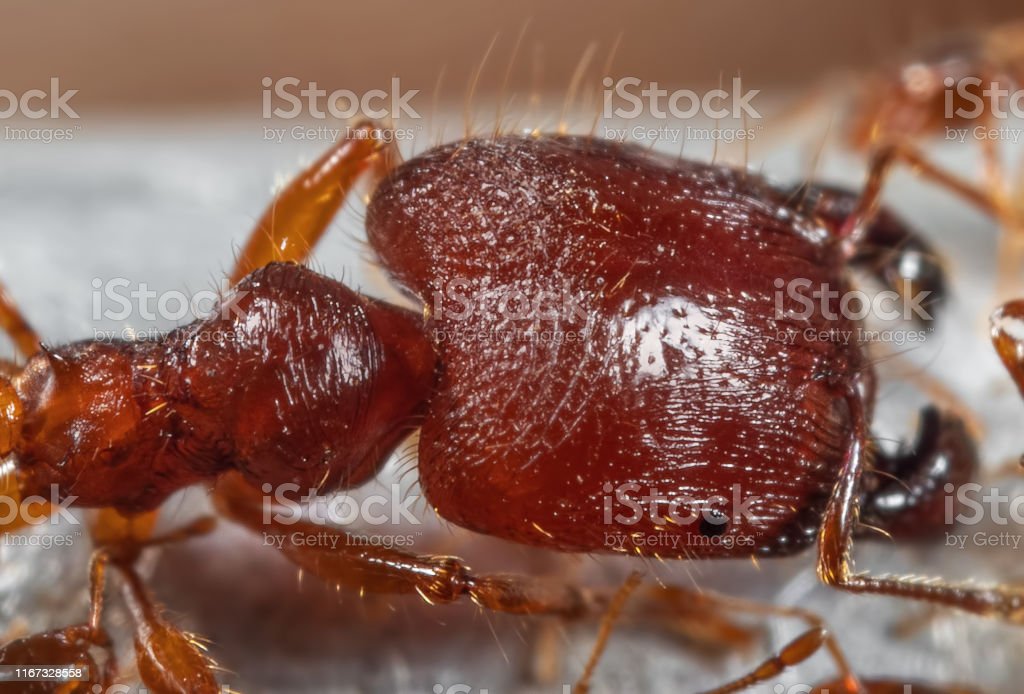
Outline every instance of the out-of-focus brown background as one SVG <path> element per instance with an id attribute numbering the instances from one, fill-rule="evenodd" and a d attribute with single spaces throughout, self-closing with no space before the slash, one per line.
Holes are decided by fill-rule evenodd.
<path id="1" fill-rule="evenodd" d="M 76 88 L 75 107 L 90 110 L 165 111 L 201 107 L 227 109 L 259 102 L 262 77 L 295 76 L 334 89 L 365 90 L 385 85 L 394 74 L 405 83 L 433 91 L 442 65 L 447 69 L 442 94 L 462 99 L 468 79 L 496 35 L 504 48 L 495 52 L 496 67 L 480 83 L 484 91 L 500 83 L 512 44 L 525 25 L 526 39 L 507 88 L 563 92 L 588 42 L 597 41 L 599 65 L 620 33 L 623 40 L 615 61 L 616 74 L 640 74 L 666 84 L 710 84 L 739 69 L 755 84 L 799 84 L 845 68 L 875 64 L 921 38 L 947 30 L 990 25 L 1020 12 L 1018 0 L 817 1 L 813 0 L 693 2 L 527 1 L 429 2 L 406 0 L 387 2 L 272 2 L 264 0 L 178 0 L 164 3 L 78 0 L 55 7 L 47 3 L 4 2 L 0 31 L 0 87 L 19 93 L 45 84 L 56 74 L 67 88 Z"/>

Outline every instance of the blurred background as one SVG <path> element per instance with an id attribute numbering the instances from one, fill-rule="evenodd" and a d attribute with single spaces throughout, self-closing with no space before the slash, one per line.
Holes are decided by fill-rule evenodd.
<path id="1" fill-rule="evenodd" d="M 176 321 L 95 318 L 95 282 L 121 278 L 159 292 L 194 292 L 216 286 L 277 186 L 328 147 L 345 119 L 316 116 L 306 103 L 291 117 L 292 102 L 274 91 L 317 88 L 362 96 L 398 82 L 416 116 L 390 110 L 406 157 L 464 133 L 558 128 L 608 137 L 626 127 L 626 138 L 670 153 L 746 166 L 786 185 L 812 177 L 858 188 L 865 177 L 866 153 L 847 146 L 843 126 L 872 71 L 892 69 L 938 36 L 981 36 L 1021 15 L 1017 2 L 489 2 L 289 3 L 180 0 L 174 3 L 68 2 L 59 7 L 0 0 L 0 277 L 50 343 L 173 328 Z M 176 623 L 208 639 L 228 685 L 240 692 L 558 693 L 580 673 L 595 637 L 594 623 L 568 624 L 484 614 L 472 606 L 429 608 L 416 598 L 362 597 L 324 589 L 246 532 L 223 524 L 214 535 L 152 553 L 144 563 L 150 583 Z M 995 276 L 1000 231 L 992 220 L 903 170 L 886 190 L 886 203 L 913 223 L 947 256 L 952 298 L 928 343 L 876 354 L 882 376 L 876 431 L 888 444 L 912 436 L 924 395 L 913 381 L 922 372 L 938 379 L 972 416 L 991 469 L 1024 452 L 1023 405 L 987 343 L 987 316 L 999 299 Z M 1024 634 L 998 623 L 879 598 L 843 595 L 817 585 L 812 553 L 786 560 L 643 564 L 650 578 L 818 610 L 834 629 L 858 673 L 901 680 L 972 684 L 987 692 L 1015 694 L 1024 672 Z M 596 692 L 698 692 L 744 672 L 803 628 L 786 620 L 750 620 L 764 631 L 744 652 L 700 650 L 675 635 L 627 625 L 616 632 L 595 681 Z M 14 636 L 83 619 L 89 541 L 78 535 L 70 548 L 0 546 L 0 635 Z M 419 503 L 422 523 L 412 528 L 418 552 L 463 554 L 475 569 L 545 573 L 594 585 L 615 585 L 634 564 L 605 558 L 557 556 L 471 535 L 438 521 Z M 632 119 L 602 117 L 601 79 L 628 77 L 701 93 L 738 77 L 752 90 L 760 118 L 672 122 L 644 113 Z M 1011 547 L 946 548 L 937 545 L 901 547 L 887 542 L 863 543 L 856 556 L 863 568 L 988 581 L 1019 578 L 1019 550 Z M 362 231 L 363 200 L 354 197 L 317 253 L 314 267 L 370 294 L 410 305 L 374 264 Z M 934 159 L 963 176 L 981 180 L 980 146 L 937 138 L 923 142 Z M 823 654 L 751 692 L 788 693 L 830 677 L 833 664 Z M 207 509 L 204 490 L 175 496 L 162 517 L 170 528 Z M 387 492 L 402 466 L 395 460 L 381 480 L 355 495 Z M 1020 157 L 1016 139 L 1005 136 L 996 146 L 1013 171 Z M 34 89 L 46 94 L 27 109 L 7 107 Z M 124 618 L 114 600 L 109 620 L 124 642 Z M 123 682 L 136 688 L 137 676 L 125 651 Z M 40 528 L 38 534 L 75 534 L 81 526 Z M 753 127 L 753 140 L 735 140 L 727 134 Z M 407 476 L 403 493 L 417 494 L 414 478 Z M 413 441 L 402 450 L 407 465 L 414 451 Z M 0 339 L 0 357 L 14 351 Z"/>
<path id="2" fill-rule="evenodd" d="M 184 0 L 174 3 L 86 2 L 63 3 L 59 13 L 39 3 L 6 2 L 0 34 L 0 63 L 5 87 L 19 93 L 46 83 L 54 75 L 81 91 L 75 102 L 90 113 L 170 113 L 244 109 L 259 104 L 262 77 L 291 75 L 328 86 L 362 92 L 385 85 L 396 74 L 409 84 L 432 90 L 443 66 L 448 74 L 440 98 L 462 100 L 467 80 L 496 35 L 511 43 L 524 26 L 528 27 L 522 64 L 509 78 L 508 90 L 519 93 L 534 90 L 562 93 L 586 46 L 593 41 L 608 48 L 620 34 L 623 42 L 615 61 L 615 72 L 626 75 L 641 74 L 647 80 L 701 87 L 717 83 L 720 75 L 742 69 L 744 77 L 759 85 L 802 86 L 840 70 L 870 68 L 935 33 L 986 27 L 1018 16 L 1020 6 L 1011 0 L 972 2 L 914 0 L 897 4 L 880 0 L 853 3 L 792 0 L 771 3 L 725 2 L 543 2 L 421 2 L 402 0 L 385 3 L 325 2 L 293 3 Z M 501 80 L 482 81 L 482 91 L 496 90 Z M 532 70 L 533 53 L 539 54 L 540 70 Z"/>

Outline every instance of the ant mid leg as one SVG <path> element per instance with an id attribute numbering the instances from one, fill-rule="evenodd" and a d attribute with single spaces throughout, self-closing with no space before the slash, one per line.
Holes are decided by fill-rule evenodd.
<path id="1" fill-rule="evenodd" d="M 238 258 L 230 279 L 233 285 L 251 272 L 275 261 L 302 262 L 307 258 L 361 175 L 370 170 L 378 180 L 399 161 L 398 151 L 393 142 L 387 143 L 378 136 L 382 127 L 372 122 L 365 122 L 354 128 L 318 160 L 290 182 L 275 198 L 258 223 Z"/>
<path id="2" fill-rule="evenodd" d="M 1024 623 L 1024 588 L 1010 585 L 978 586 L 967 583 L 956 584 L 926 577 L 880 576 L 854 572 L 852 556 L 854 534 L 858 527 L 861 496 L 864 490 L 864 472 L 869 469 L 868 454 L 869 437 L 864 402 L 854 389 L 846 398 L 850 414 L 851 428 L 850 439 L 842 468 L 823 517 L 819 533 L 818 576 L 825 583 L 850 592 L 869 593 L 914 599 L 960 609 L 979 615 L 999 617 L 1015 623 Z"/>
<path id="3" fill-rule="evenodd" d="M 726 621 L 723 613 L 743 613 L 798 618 L 808 623 L 808 629 L 777 653 L 748 674 L 712 692 L 733 692 L 766 680 L 803 661 L 824 647 L 832 656 L 848 690 L 857 694 L 861 689 L 834 639 L 824 628 L 819 618 L 798 608 L 782 608 L 673 587 L 651 586 L 639 591 L 640 575 L 634 572 L 618 591 L 606 591 L 523 575 L 503 574 L 475 574 L 459 559 L 447 556 L 417 555 L 362 543 L 348 543 L 345 531 L 305 522 L 283 524 L 266 517 L 261 495 L 238 475 L 230 472 L 219 480 L 213 496 L 221 514 L 273 539 L 276 546 L 294 563 L 328 583 L 362 591 L 397 594 L 417 594 L 429 604 L 448 604 L 466 598 L 486 610 L 522 615 L 559 617 L 568 619 L 599 618 L 601 623 L 596 644 L 573 691 L 586 692 L 616 621 L 620 620 L 662 627 L 685 633 L 696 633 L 699 626 L 676 628 L 681 620 L 715 624 L 731 638 L 748 646 L 750 632 Z M 331 550 L 295 542 L 296 535 L 334 533 L 339 541 L 330 543 Z"/>

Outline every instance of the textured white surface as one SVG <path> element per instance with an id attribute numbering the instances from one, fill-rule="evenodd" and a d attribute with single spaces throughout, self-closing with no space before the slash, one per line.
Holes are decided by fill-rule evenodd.
<path id="1" fill-rule="evenodd" d="M 261 125 L 252 120 L 187 123 L 87 124 L 70 144 L 0 143 L 0 275 L 43 335 L 52 343 L 93 337 L 93 331 L 126 327 L 92 319 L 92 280 L 124 277 L 158 291 L 207 289 L 217 282 L 271 195 L 272 185 L 318 154 L 327 142 L 263 142 Z M 250 535 L 224 524 L 213 536 L 170 548 L 152 562 L 152 585 L 182 625 L 212 640 L 212 654 L 232 672 L 224 681 L 242 692 L 441 692 L 458 683 L 493 692 L 561 692 L 558 684 L 530 685 L 525 675 L 539 631 L 530 620 L 483 614 L 471 607 L 429 608 L 416 599 L 374 599 L 334 594 L 308 579 L 300 584 L 292 567 Z M 648 568 L 664 580 L 819 609 L 837 633 L 860 673 L 975 683 L 992 692 L 1015 692 L 1024 672 L 1022 631 L 958 614 L 940 613 L 911 638 L 895 639 L 887 630 L 920 607 L 885 599 L 843 595 L 815 584 L 812 553 L 784 561 L 679 563 Z M 993 466 L 1024 451 L 1021 402 L 989 348 L 985 319 L 993 306 L 995 230 L 991 222 L 941 192 L 900 173 L 886 195 L 892 206 L 925 232 L 949 258 L 953 297 L 932 340 L 906 357 L 939 377 L 974 410 L 986 426 L 982 454 Z M 599 692 L 700 691 L 741 672 L 796 633 L 799 624 L 771 622 L 760 650 L 712 659 L 658 633 L 632 628 L 616 632 L 594 687 Z M 80 537 L 71 549 L 0 548 L 0 633 L 26 619 L 30 628 L 61 625 L 84 616 L 87 541 Z M 441 527 L 426 515 L 416 547 L 421 551 L 464 555 L 478 569 L 554 571 L 592 583 L 613 582 L 631 565 L 618 560 L 555 557 Z M 863 568 L 986 580 L 1017 577 L 1018 551 L 905 548 L 877 542 L 861 545 L 857 563 Z M 377 296 L 399 297 L 369 262 L 360 238 L 360 202 L 344 211 L 317 256 L 317 267 Z M 891 436 L 912 428 L 921 399 L 909 385 L 883 380 L 876 428 Z M 785 183 L 802 178 L 805 148 L 792 146 L 757 155 L 761 170 Z M 571 682 L 587 657 L 593 625 L 567 625 L 561 681 Z M 833 156 L 819 167 L 829 180 L 859 185 L 864 163 L 854 156 Z M 820 656 L 780 678 L 781 685 L 818 682 L 832 672 L 828 658 Z M 187 517 L 205 502 L 201 490 L 168 504 L 167 523 Z M 946 144 L 935 153 L 966 175 L 974 170 L 970 150 Z M 708 148 L 690 147 L 690 156 L 706 156 Z M 144 320 L 132 320 L 132 329 L 154 327 Z M 767 685 L 753 691 L 787 691 Z"/>

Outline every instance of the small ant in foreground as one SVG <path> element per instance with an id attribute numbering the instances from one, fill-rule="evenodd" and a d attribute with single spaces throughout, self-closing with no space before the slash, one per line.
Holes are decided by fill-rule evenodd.
<path id="1" fill-rule="evenodd" d="M 136 661 L 142 681 L 154 692 L 217 692 L 214 670 L 194 639 L 165 621 L 133 567 L 142 549 L 209 531 L 209 518 L 163 536 L 152 534 L 153 512 L 173 491 L 212 481 L 214 505 L 223 516 L 275 538 L 286 557 L 325 581 L 354 590 L 417 595 L 433 605 L 468 598 L 485 610 L 573 618 L 606 615 L 601 639 L 576 691 L 584 691 L 623 594 L 525 576 L 475 574 L 459 559 L 346 542 L 344 529 L 266 519 L 262 489 L 290 484 L 326 492 L 350 489 L 372 479 L 404 436 L 419 426 L 419 483 L 438 516 L 471 530 L 535 547 L 588 554 L 610 551 L 664 559 L 785 556 L 816 544 L 820 580 L 842 590 L 912 598 L 1018 622 L 1024 620 L 1024 590 L 854 572 L 853 539 L 869 526 L 897 538 L 928 538 L 943 529 L 944 484 L 968 481 L 978 465 L 974 445 L 958 417 L 928 407 L 914 451 L 895 454 L 873 449 L 869 428 L 875 391 L 872 367 L 858 340 L 838 337 L 860 325 L 839 308 L 850 265 L 863 265 L 883 282 L 943 286 L 926 244 L 894 216 L 877 213 L 879 184 L 859 195 L 819 186 L 785 191 L 744 170 L 664 157 L 632 145 L 567 135 L 499 135 L 438 146 L 396 167 L 397 154 L 374 124 L 356 128 L 280 193 L 258 224 L 230 277 L 236 289 L 213 315 L 150 342 L 80 342 L 46 350 L 12 301 L 0 299 L 0 321 L 28 361 L 0 369 L 0 450 L 9 471 L 0 490 L 20 500 L 54 490 L 80 507 L 102 509 L 93 523 L 92 604 L 88 623 L 17 640 L 0 650 L 1 663 L 87 662 L 100 684 L 116 669 L 101 619 L 106 573 L 116 570 L 134 623 Z M 422 315 L 371 299 L 302 266 L 357 180 L 366 174 L 376 182 L 365 220 L 370 243 L 391 275 L 424 305 Z M 766 679 L 826 647 L 850 692 L 881 691 L 856 681 L 832 637 L 814 617 L 789 607 L 748 610 L 804 619 L 810 628 L 759 669 L 714 692 L 732 691 Z M 742 609 L 730 599 L 660 585 L 638 593 L 627 609 L 658 623 L 705 608 Z M 661 508 L 626 521 L 608 517 L 611 491 L 625 487 L 674 499 L 703 500 L 681 517 Z M 441 302 L 455 285 L 463 297 L 516 297 L 501 309 L 452 310 Z M 810 315 L 783 287 L 794 280 L 836 292 Z M 333 551 L 294 543 L 302 532 L 336 534 Z M 895 276 L 876 260 L 913 252 Z M 93 659 L 97 650 L 108 653 L 104 668 Z M 566 339 L 535 339 L 541 331 Z"/>

